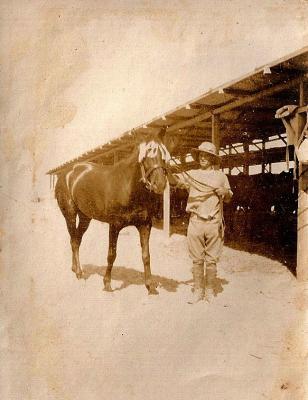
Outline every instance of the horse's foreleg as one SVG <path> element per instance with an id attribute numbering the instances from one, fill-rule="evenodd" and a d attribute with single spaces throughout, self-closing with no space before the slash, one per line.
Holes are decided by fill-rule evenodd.
<path id="1" fill-rule="evenodd" d="M 107 260 L 108 264 L 106 272 L 103 280 L 104 282 L 104 290 L 107 291 L 112 291 L 111 284 L 111 273 L 114 261 L 115 261 L 116 257 L 117 242 L 119 233 L 122 227 L 116 225 L 110 224 L 109 227 L 109 246 Z"/>
<path id="2" fill-rule="evenodd" d="M 137 226 L 140 236 L 140 240 L 142 251 L 142 257 L 144 266 L 145 280 L 145 285 L 148 290 L 149 295 L 150 294 L 158 294 L 158 291 L 156 289 L 156 285 L 152 278 L 150 264 L 149 240 L 150 237 L 151 225 L 149 222 L 148 224 Z"/>

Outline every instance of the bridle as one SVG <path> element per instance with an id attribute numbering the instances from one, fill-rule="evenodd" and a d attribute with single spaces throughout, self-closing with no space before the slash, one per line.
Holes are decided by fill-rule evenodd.
<path id="1" fill-rule="evenodd" d="M 140 165 L 141 173 L 141 177 L 140 181 L 144 183 L 147 190 L 152 191 L 153 189 L 153 185 L 150 180 L 152 173 L 157 170 L 161 169 L 164 175 L 166 176 L 168 167 L 167 162 L 170 157 L 170 155 L 166 147 L 162 143 L 158 143 L 153 140 L 147 143 L 141 143 L 139 146 L 139 155 L 138 160 Z M 144 161 L 147 158 L 154 159 L 153 161 L 154 165 L 146 169 Z M 161 153 L 161 161 L 157 158 L 158 150 L 159 149 Z"/>
<path id="2" fill-rule="evenodd" d="M 147 190 L 152 191 L 152 186 L 153 186 L 150 180 L 149 179 L 151 175 L 155 170 L 162 169 L 164 174 L 166 175 L 166 172 L 167 168 L 163 166 L 158 164 L 154 164 L 152 167 L 147 170 L 146 171 L 143 161 L 143 159 L 140 163 L 141 173 L 141 177 L 140 181 L 144 183 Z"/>

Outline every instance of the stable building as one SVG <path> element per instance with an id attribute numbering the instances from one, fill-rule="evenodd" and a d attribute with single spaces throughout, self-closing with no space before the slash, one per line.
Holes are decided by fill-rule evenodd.
<path id="1" fill-rule="evenodd" d="M 296 190 L 297 218 L 297 278 L 304 280 L 308 279 L 308 167 L 306 151 L 308 138 L 307 118 L 308 106 L 308 46 L 281 59 L 261 67 L 241 78 L 222 85 L 179 107 L 124 133 L 117 138 L 64 163 L 48 172 L 53 182 L 56 175 L 82 161 L 89 161 L 107 165 L 112 165 L 130 154 L 135 142 L 135 133 L 146 135 L 166 128 L 166 143 L 171 149 L 172 160 L 171 167 L 187 170 L 196 167 L 190 155 L 191 148 L 199 146 L 202 141 L 212 141 L 216 146 L 222 158 L 221 167 L 230 177 L 240 175 L 236 182 L 238 190 L 241 182 L 252 182 L 255 189 L 271 192 L 274 184 L 286 189 L 281 195 L 287 198 L 287 192 Z M 283 169 L 292 169 L 291 178 L 293 185 L 285 186 L 277 179 L 271 180 L 270 186 L 266 182 L 270 179 L 261 179 L 263 187 L 256 184 L 255 174 L 266 176 Z M 164 195 L 163 217 L 165 233 L 168 237 L 170 230 L 170 188 L 167 184 Z M 252 184 L 242 186 L 241 190 L 251 190 Z M 249 204 L 236 205 L 248 209 Z M 250 207 L 250 212 L 254 213 L 254 208 Z M 280 163 L 284 163 L 282 168 Z"/>

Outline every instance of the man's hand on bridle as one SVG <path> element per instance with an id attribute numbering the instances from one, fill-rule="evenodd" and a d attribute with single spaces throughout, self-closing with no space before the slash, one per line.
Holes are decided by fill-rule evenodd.
<path id="1" fill-rule="evenodd" d="M 179 180 L 178 178 L 171 173 L 170 169 L 167 169 L 167 178 L 169 182 L 170 185 L 175 186 L 178 184 Z"/>

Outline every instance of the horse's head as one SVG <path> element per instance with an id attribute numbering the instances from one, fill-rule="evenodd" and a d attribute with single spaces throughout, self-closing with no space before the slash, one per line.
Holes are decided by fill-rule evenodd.
<path id="1" fill-rule="evenodd" d="M 142 141 L 139 145 L 139 155 L 138 160 L 140 164 L 142 176 L 141 179 L 145 184 L 148 190 L 153 191 L 158 194 L 161 194 L 164 190 L 167 180 L 166 176 L 166 172 L 167 164 L 170 158 L 169 152 L 165 146 L 159 138 L 154 137 L 154 138 L 150 140 L 146 140 Z"/>

